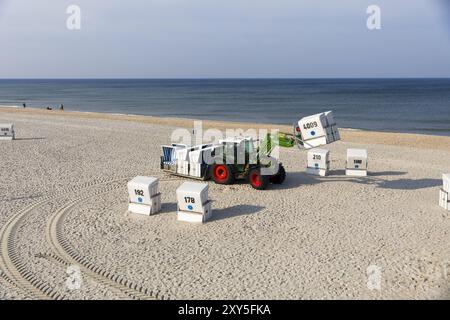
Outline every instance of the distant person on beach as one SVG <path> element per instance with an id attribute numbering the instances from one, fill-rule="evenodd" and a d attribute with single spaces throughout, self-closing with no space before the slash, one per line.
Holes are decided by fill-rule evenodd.
<path id="1" fill-rule="evenodd" d="M 64 111 L 64 107 L 63 104 L 61 104 L 60 109 L 62 111 Z"/>
<path id="2" fill-rule="evenodd" d="M 23 108 L 26 108 L 26 103 L 23 103 Z"/>
<path id="3" fill-rule="evenodd" d="M 46 109 L 48 110 L 52 110 L 52 108 L 48 106 Z"/>

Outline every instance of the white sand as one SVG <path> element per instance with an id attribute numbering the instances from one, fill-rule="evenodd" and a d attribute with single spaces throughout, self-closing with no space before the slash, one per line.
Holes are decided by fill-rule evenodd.
<path id="1" fill-rule="evenodd" d="M 417 135 L 345 131 L 341 142 L 330 145 L 333 172 L 330 177 L 315 177 L 304 174 L 306 153 L 295 149 L 281 149 L 281 158 L 289 176 L 282 186 L 271 186 L 267 191 L 257 191 L 245 184 L 222 186 L 210 182 L 210 196 L 214 201 L 214 219 L 203 226 L 176 222 L 175 190 L 184 180 L 179 178 L 160 182 L 164 212 L 149 218 L 127 213 L 126 178 L 122 187 L 77 203 L 64 220 L 63 230 L 67 240 L 75 250 L 96 265 L 170 298 L 217 299 L 259 299 L 360 298 L 377 299 L 400 298 L 450 298 L 450 217 L 438 205 L 438 190 L 442 183 L 441 174 L 450 171 L 450 138 Z M 20 210 L 48 195 L 62 194 L 28 212 L 20 223 L 15 240 L 20 259 L 26 263 L 30 272 L 56 290 L 74 299 L 121 298 L 107 286 L 86 275 L 81 290 L 69 291 L 65 285 L 67 267 L 45 257 L 53 252 L 46 236 L 47 220 L 69 201 L 100 191 L 107 185 L 80 187 L 101 178 L 113 180 L 119 177 L 150 175 L 167 178 L 159 169 L 160 145 L 168 143 L 172 130 L 184 120 L 112 115 L 50 112 L 31 110 L 0 109 L 0 122 L 14 122 L 18 141 L 0 141 L 0 224 L 4 224 Z M 370 175 L 366 178 L 351 178 L 344 176 L 346 148 L 368 148 Z M 0 299 L 29 298 L 34 297 L 0 278 Z M 376 265 L 382 268 L 381 291 L 368 289 L 366 271 L 368 265 Z M 208 122 L 208 126 L 249 128 L 250 124 L 232 124 Z M 75 186 L 79 191 L 65 191 Z"/>

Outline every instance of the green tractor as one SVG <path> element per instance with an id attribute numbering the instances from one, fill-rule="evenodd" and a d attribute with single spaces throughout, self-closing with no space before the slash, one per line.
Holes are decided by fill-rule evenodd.
<path id="1" fill-rule="evenodd" d="M 208 177 L 218 184 L 232 184 L 239 180 L 245 180 L 254 188 L 260 190 L 266 189 L 270 183 L 277 184 L 282 184 L 286 177 L 286 172 L 282 164 L 270 155 L 276 145 L 284 147 L 293 147 L 295 143 L 294 137 L 284 134 L 272 135 L 268 134 L 265 140 L 261 141 L 258 147 L 255 147 L 253 139 L 246 137 L 235 137 L 221 140 L 219 144 L 214 150 L 213 160 L 209 166 L 207 173 Z"/>
<path id="2" fill-rule="evenodd" d="M 291 135 L 283 134 L 272 135 L 268 134 L 264 140 L 259 143 L 259 146 L 255 147 L 255 141 L 249 137 L 236 137 L 220 140 L 218 144 L 213 145 L 209 144 L 194 146 L 189 146 L 177 144 L 173 144 L 170 146 L 162 146 L 163 150 L 163 156 L 161 156 L 161 169 L 175 175 L 201 180 L 212 180 L 219 184 L 232 184 L 239 180 L 247 181 L 254 188 L 260 190 L 266 189 L 270 183 L 277 184 L 283 183 L 286 177 L 286 173 L 283 165 L 270 155 L 274 148 L 278 145 L 282 147 L 294 147 L 296 138 Z"/>

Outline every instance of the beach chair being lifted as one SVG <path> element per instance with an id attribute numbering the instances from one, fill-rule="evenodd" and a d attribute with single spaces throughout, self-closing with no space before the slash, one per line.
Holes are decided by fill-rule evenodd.
<path id="1" fill-rule="evenodd" d="M 336 123 L 332 111 L 329 111 L 305 117 L 294 124 L 294 136 L 299 148 L 304 149 L 311 149 L 332 143 L 340 140 L 340 134 Z"/>

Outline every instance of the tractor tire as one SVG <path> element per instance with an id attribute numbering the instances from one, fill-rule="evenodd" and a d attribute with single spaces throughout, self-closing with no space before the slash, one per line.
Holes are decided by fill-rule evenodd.
<path id="1" fill-rule="evenodd" d="M 211 165 L 211 170 L 210 175 L 214 181 L 214 183 L 227 185 L 232 184 L 235 182 L 235 178 L 234 173 L 231 166 L 230 165 L 222 164 L 216 164 L 212 166 Z"/>
<path id="2" fill-rule="evenodd" d="M 255 169 L 251 169 L 248 176 L 248 180 L 250 184 L 254 189 L 261 190 L 265 190 L 269 184 L 270 182 L 270 177 L 266 175 L 261 175 L 261 171 L 260 168 L 253 168 Z"/>
<path id="3" fill-rule="evenodd" d="M 271 177 L 270 178 L 270 182 L 274 184 L 282 184 L 285 180 L 286 176 L 286 172 L 282 164 L 279 164 L 279 168 L 278 173 Z"/>

